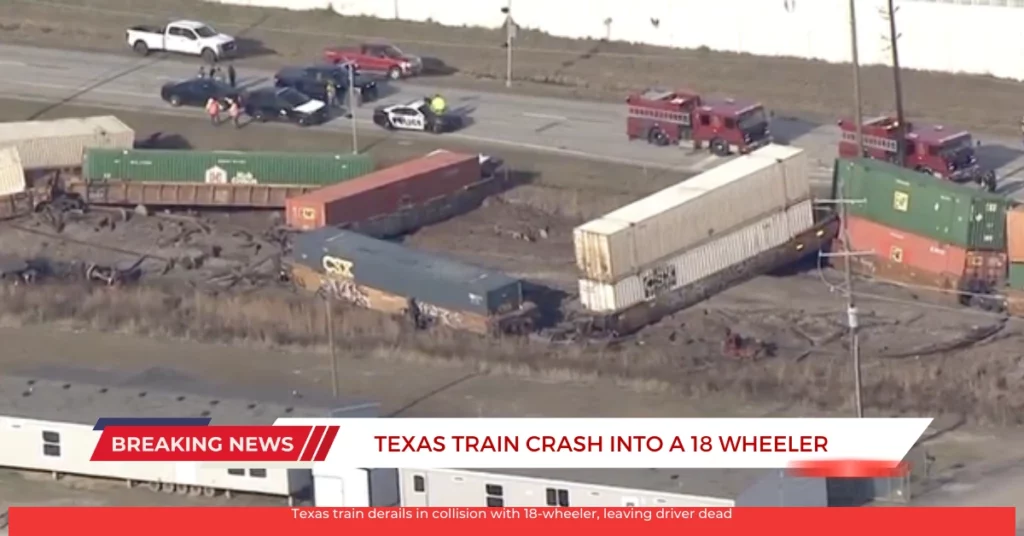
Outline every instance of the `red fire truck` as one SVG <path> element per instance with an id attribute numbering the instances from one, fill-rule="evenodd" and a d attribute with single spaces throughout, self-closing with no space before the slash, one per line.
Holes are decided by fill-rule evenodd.
<path id="1" fill-rule="evenodd" d="M 706 146 L 713 154 L 723 156 L 733 153 L 746 153 L 772 142 L 767 114 L 761 104 L 753 102 L 741 102 L 731 99 L 704 99 L 694 92 L 681 90 L 648 89 L 631 95 L 627 98 L 628 112 L 626 130 L 630 140 L 641 139 L 658 146 L 678 145 L 701 149 Z"/>
<path id="2" fill-rule="evenodd" d="M 905 126 L 905 153 L 902 159 L 897 154 L 898 120 L 890 115 L 864 121 L 862 130 L 863 140 L 867 157 L 887 161 L 944 179 L 959 182 L 973 181 L 994 190 L 996 180 L 994 172 L 983 168 L 978 161 L 972 136 L 969 132 L 924 123 L 908 122 Z M 841 134 L 838 151 L 841 157 L 857 157 L 855 122 L 848 119 L 839 120 Z"/>

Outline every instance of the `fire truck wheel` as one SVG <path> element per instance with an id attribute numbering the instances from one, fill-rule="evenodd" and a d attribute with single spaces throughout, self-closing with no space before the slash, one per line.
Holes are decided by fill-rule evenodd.
<path id="1" fill-rule="evenodd" d="M 661 129 L 657 128 L 652 128 L 648 133 L 648 143 L 659 146 L 664 146 L 668 145 L 669 141 L 668 137 Z"/>
<path id="2" fill-rule="evenodd" d="M 723 157 L 729 155 L 729 147 L 727 143 L 720 139 L 713 139 L 710 145 L 710 150 L 712 154 Z"/>

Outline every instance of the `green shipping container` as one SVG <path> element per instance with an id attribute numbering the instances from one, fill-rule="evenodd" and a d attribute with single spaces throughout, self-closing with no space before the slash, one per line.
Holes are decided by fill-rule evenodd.
<path id="1" fill-rule="evenodd" d="M 114 180 L 148 182 L 284 185 L 316 186 L 333 184 L 374 172 L 375 164 L 369 155 L 317 153 L 251 152 L 215 151 L 86 149 L 82 177 L 87 180 Z"/>
<path id="2" fill-rule="evenodd" d="M 1024 290 L 1024 263 L 1012 263 L 1009 267 L 1009 279 L 1008 281 L 1011 288 L 1020 290 Z"/>
<path id="3" fill-rule="evenodd" d="M 944 243 L 975 250 L 1000 250 L 1006 247 L 1006 212 L 1011 202 L 1007 197 L 946 181 L 884 162 L 868 159 L 842 159 L 837 161 L 834 173 L 833 189 L 839 188 L 840 180 L 845 182 L 845 198 L 852 200 L 865 200 L 861 203 L 848 203 L 847 208 L 850 213 L 893 228 L 922 235 Z"/>

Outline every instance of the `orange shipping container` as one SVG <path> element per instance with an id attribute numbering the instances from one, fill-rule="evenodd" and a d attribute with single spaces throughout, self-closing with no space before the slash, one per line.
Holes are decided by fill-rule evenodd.
<path id="1" fill-rule="evenodd" d="M 935 274 L 946 274 L 958 278 L 964 274 L 967 254 L 965 249 L 895 229 L 859 217 L 848 217 L 850 248 L 857 252 L 873 251 L 875 256 L 883 260 L 900 265 L 912 270 L 918 270 Z"/>
<path id="2" fill-rule="evenodd" d="M 436 198 L 450 195 L 481 180 L 481 170 L 478 156 L 444 151 L 439 151 L 429 155 L 299 196 L 288 198 L 286 202 L 286 222 L 289 227 L 301 230 L 311 230 L 327 226 L 351 224 L 394 213 L 402 209 L 419 205 Z"/>
<path id="3" fill-rule="evenodd" d="M 1010 262 L 1016 263 L 1020 262 L 1024 262 L 1024 209 L 1019 207 L 1007 212 L 1007 250 Z"/>

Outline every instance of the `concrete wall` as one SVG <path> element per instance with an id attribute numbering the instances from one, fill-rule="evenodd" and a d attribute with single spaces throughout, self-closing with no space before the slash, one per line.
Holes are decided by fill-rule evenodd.
<path id="1" fill-rule="evenodd" d="M 522 26 L 569 38 L 597 38 L 684 48 L 707 47 L 716 50 L 817 59 L 832 62 L 850 61 L 848 0 L 633 0 L 624 3 L 619 0 L 513 0 L 514 19 Z M 902 63 L 908 68 L 986 74 L 1024 81 L 1024 43 L 1014 37 L 1024 23 L 1024 0 L 897 0 Z M 331 9 L 340 14 L 434 22 L 456 26 L 500 27 L 504 19 L 500 11 L 507 0 L 207 0 L 212 2 L 263 7 L 277 6 L 295 10 Z M 889 64 L 888 22 L 883 13 L 886 0 L 857 0 L 861 61 L 867 64 Z"/>

